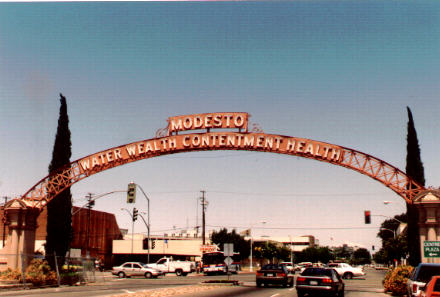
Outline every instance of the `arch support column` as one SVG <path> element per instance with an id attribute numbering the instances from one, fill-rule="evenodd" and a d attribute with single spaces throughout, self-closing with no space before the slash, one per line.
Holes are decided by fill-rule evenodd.
<path id="1" fill-rule="evenodd" d="M 432 248 L 440 250 L 440 190 L 426 190 L 415 197 L 414 204 L 417 209 L 419 217 L 418 223 L 419 229 L 420 242 L 421 262 L 424 263 L 440 263 L 440 252 L 425 253 L 424 248 L 426 241 L 437 241 L 438 247 L 434 247 Z M 431 253 L 434 257 L 428 257 Z"/>
<path id="2" fill-rule="evenodd" d="M 6 223 L 9 231 L 4 251 L 7 255 L 7 267 L 20 270 L 25 269 L 32 258 L 35 248 L 35 238 L 37 223 L 36 224 L 37 218 L 40 212 L 39 209 L 30 207 L 22 200 L 18 199 L 14 199 L 5 204 L 5 211 Z"/>

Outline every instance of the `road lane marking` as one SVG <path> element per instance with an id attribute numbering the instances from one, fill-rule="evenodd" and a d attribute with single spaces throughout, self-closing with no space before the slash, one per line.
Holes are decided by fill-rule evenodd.
<path id="1" fill-rule="evenodd" d="M 270 296 L 270 297 L 274 297 L 279 295 L 279 293 L 275 294 Z"/>

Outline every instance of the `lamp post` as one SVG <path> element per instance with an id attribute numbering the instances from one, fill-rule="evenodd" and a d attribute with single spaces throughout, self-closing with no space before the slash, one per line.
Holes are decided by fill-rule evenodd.
<path id="1" fill-rule="evenodd" d="M 392 232 L 394 236 L 394 238 L 395 240 L 397 236 L 396 235 L 396 231 L 394 230 L 389 229 L 385 228 L 382 228 L 381 226 L 380 230 L 384 230 Z"/>

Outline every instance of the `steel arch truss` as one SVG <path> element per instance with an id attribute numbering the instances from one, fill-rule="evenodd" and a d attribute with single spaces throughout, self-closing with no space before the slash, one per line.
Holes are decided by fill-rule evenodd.
<path id="1" fill-rule="evenodd" d="M 367 154 L 349 148 L 309 139 L 263 133 L 260 131 L 255 133 L 241 132 L 211 132 L 175 135 L 171 135 L 135 142 L 108 149 L 72 162 L 67 166 L 56 171 L 41 180 L 24 194 L 21 198 L 31 207 L 42 209 L 50 200 L 70 186 L 87 177 L 105 170 L 143 159 L 164 155 L 192 151 L 221 150 L 243 150 L 278 153 L 318 160 L 351 169 L 368 176 L 380 182 L 403 198 L 408 203 L 412 203 L 416 195 L 426 189 L 414 181 L 402 171 L 386 162 Z"/>

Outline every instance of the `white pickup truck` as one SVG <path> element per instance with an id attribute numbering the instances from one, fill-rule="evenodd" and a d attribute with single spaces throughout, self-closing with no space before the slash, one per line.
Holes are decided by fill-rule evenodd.
<path id="1" fill-rule="evenodd" d="M 335 269 L 343 279 L 351 279 L 354 277 L 364 276 L 366 274 L 363 270 L 362 268 L 354 267 L 346 263 L 330 263 L 329 262 L 328 267 Z"/>
<path id="2" fill-rule="evenodd" d="M 195 263 L 190 261 L 173 261 L 172 258 L 166 257 L 164 257 L 160 259 L 155 263 L 149 264 L 147 264 L 147 266 L 158 269 L 165 273 L 176 273 L 177 276 L 185 276 L 189 273 L 195 271 Z"/>

